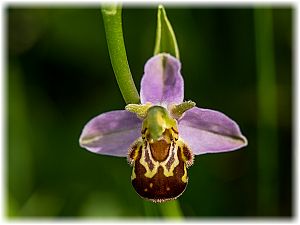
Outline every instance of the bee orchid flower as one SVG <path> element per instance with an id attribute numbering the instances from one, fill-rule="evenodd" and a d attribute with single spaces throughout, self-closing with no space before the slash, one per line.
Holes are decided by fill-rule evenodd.
<path id="1" fill-rule="evenodd" d="M 149 59 L 146 64 L 141 82 L 141 88 L 140 92 L 141 104 L 128 104 L 124 110 L 119 110 L 103 113 L 90 120 L 84 127 L 79 140 L 81 146 L 94 153 L 113 156 L 126 157 L 132 167 L 131 182 L 137 193 L 143 198 L 155 202 L 160 202 L 175 199 L 183 193 L 188 183 L 187 168 L 193 164 L 194 155 L 209 153 L 216 153 L 232 151 L 247 145 L 247 140 L 242 134 L 237 123 L 221 112 L 196 107 L 193 101 L 184 101 L 184 84 L 181 72 L 181 62 L 169 54 L 161 53 Z"/>

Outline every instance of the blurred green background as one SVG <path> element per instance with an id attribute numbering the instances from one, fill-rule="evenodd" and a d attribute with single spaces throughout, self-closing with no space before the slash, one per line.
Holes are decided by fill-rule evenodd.
<path id="1" fill-rule="evenodd" d="M 125 107 L 112 70 L 107 48 L 102 17 L 99 7 L 93 6 L 82 7 L 28 6 L 6 5 L 6 42 L 7 131 L 6 168 L 6 216 L 11 217 L 141 217 L 145 215 L 145 207 L 142 199 L 135 193 L 130 181 L 131 169 L 125 159 L 94 154 L 79 147 L 78 141 L 82 128 L 89 119 L 101 113 Z M 232 7 L 171 6 L 165 5 L 168 16 L 177 37 L 182 63 L 182 71 L 185 81 L 185 99 L 195 101 L 199 107 L 209 108 L 224 112 L 236 121 L 249 142 L 247 148 L 229 153 L 209 154 L 196 157 L 194 165 L 189 169 L 189 186 L 179 200 L 184 215 L 188 217 L 244 217 L 267 216 L 289 217 L 293 216 L 293 153 L 292 137 L 293 23 L 294 11 L 292 7 L 286 6 L 259 9 Z M 128 59 L 138 90 L 145 62 L 153 55 L 156 27 L 156 6 L 132 6 L 123 8 L 123 29 Z"/>

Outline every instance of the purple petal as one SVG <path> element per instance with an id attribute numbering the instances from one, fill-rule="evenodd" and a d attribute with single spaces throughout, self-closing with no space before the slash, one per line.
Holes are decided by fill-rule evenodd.
<path id="1" fill-rule="evenodd" d="M 247 145 L 247 139 L 242 135 L 238 125 L 232 120 L 228 117 L 222 113 L 217 111 L 207 109 L 203 109 L 195 107 L 185 112 L 185 113 L 179 122 L 179 134 L 187 143 L 191 148 L 194 154 L 216 153 L 223 152 L 232 151 Z"/>
<path id="2" fill-rule="evenodd" d="M 141 136 L 141 120 L 137 118 L 135 114 L 128 112 L 124 110 L 118 110 L 104 113 L 99 115 L 88 122 L 85 126 L 80 137 L 80 145 L 90 151 L 95 153 L 115 156 L 119 156 L 123 157 L 127 156 L 128 150 L 130 146 L 137 138 Z"/>
<path id="3" fill-rule="evenodd" d="M 155 56 L 148 60 L 145 66 L 144 73 L 141 83 L 141 92 L 140 90 L 141 103 L 144 104 L 147 102 L 150 102 L 154 104 L 167 105 L 174 103 L 177 104 L 181 103 L 183 101 L 184 93 L 184 88 L 183 79 L 180 72 L 181 66 L 180 61 L 168 54 L 163 53 Z"/>

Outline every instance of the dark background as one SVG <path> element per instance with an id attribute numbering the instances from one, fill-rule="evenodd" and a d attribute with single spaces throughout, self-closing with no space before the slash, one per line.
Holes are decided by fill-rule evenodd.
<path id="1" fill-rule="evenodd" d="M 82 129 L 87 121 L 98 114 L 115 109 L 124 109 L 125 105 L 113 74 L 108 53 L 100 7 L 42 7 L 9 5 L 6 9 L 6 55 L 7 128 L 6 171 L 6 214 L 10 217 L 93 217 L 138 217 L 146 215 L 143 200 L 135 193 L 130 181 L 131 169 L 124 158 L 120 158 L 93 154 L 79 147 L 78 140 Z M 189 169 L 189 186 L 179 200 L 184 215 L 192 217 L 235 217 L 280 216 L 289 217 L 293 215 L 292 110 L 292 78 L 293 24 L 294 10 L 289 6 L 273 7 L 271 11 L 273 27 L 274 74 L 276 94 L 270 96 L 276 103 L 275 108 L 267 108 L 267 113 L 277 115 L 268 129 L 272 132 L 257 132 L 261 129 L 265 130 L 258 103 L 265 92 L 258 92 L 259 76 L 257 65 L 257 50 L 253 7 L 245 8 L 187 6 L 173 7 L 166 6 L 166 10 L 177 37 L 182 63 L 182 73 L 185 80 L 185 99 L 195 101 L 199 107 L 209 108 L 224 112 L 238 123 L 243 133 L 248 139 L 249 145 L 241 150 L 227 153 L 196 156 L 194 165 Z M 128 60 L 138 90 L 145 62 L 153 55 L 156 27 L 156 6 L 148 7 L 132 7 L 123 9 L 123 28 Z M 270 84 L 266 83 L 266 93 Z"/>

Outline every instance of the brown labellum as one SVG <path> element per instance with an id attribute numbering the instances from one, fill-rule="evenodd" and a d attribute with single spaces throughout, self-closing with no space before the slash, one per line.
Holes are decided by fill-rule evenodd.
<path id="1" fill-rule="evenodd" d="M 182 140 L 177 140 L 170 138 L 171 132 L 167 131 L 164 134 L 163 138 L 155 142 L 151 143 L 141 138 L 133 145 L 131 150 L 128 155 L 128 160 L 133 167 L 132 176 L 131 178 L 133 187 L 140 196 L 148 200 L 155 202 L 163 202 L 169 200 L 175 199 L 183 193 L 187 185 L 188 180 L 187 171 L 187 167 L 193 164 L 193 154 L 187 146 Z"/>

